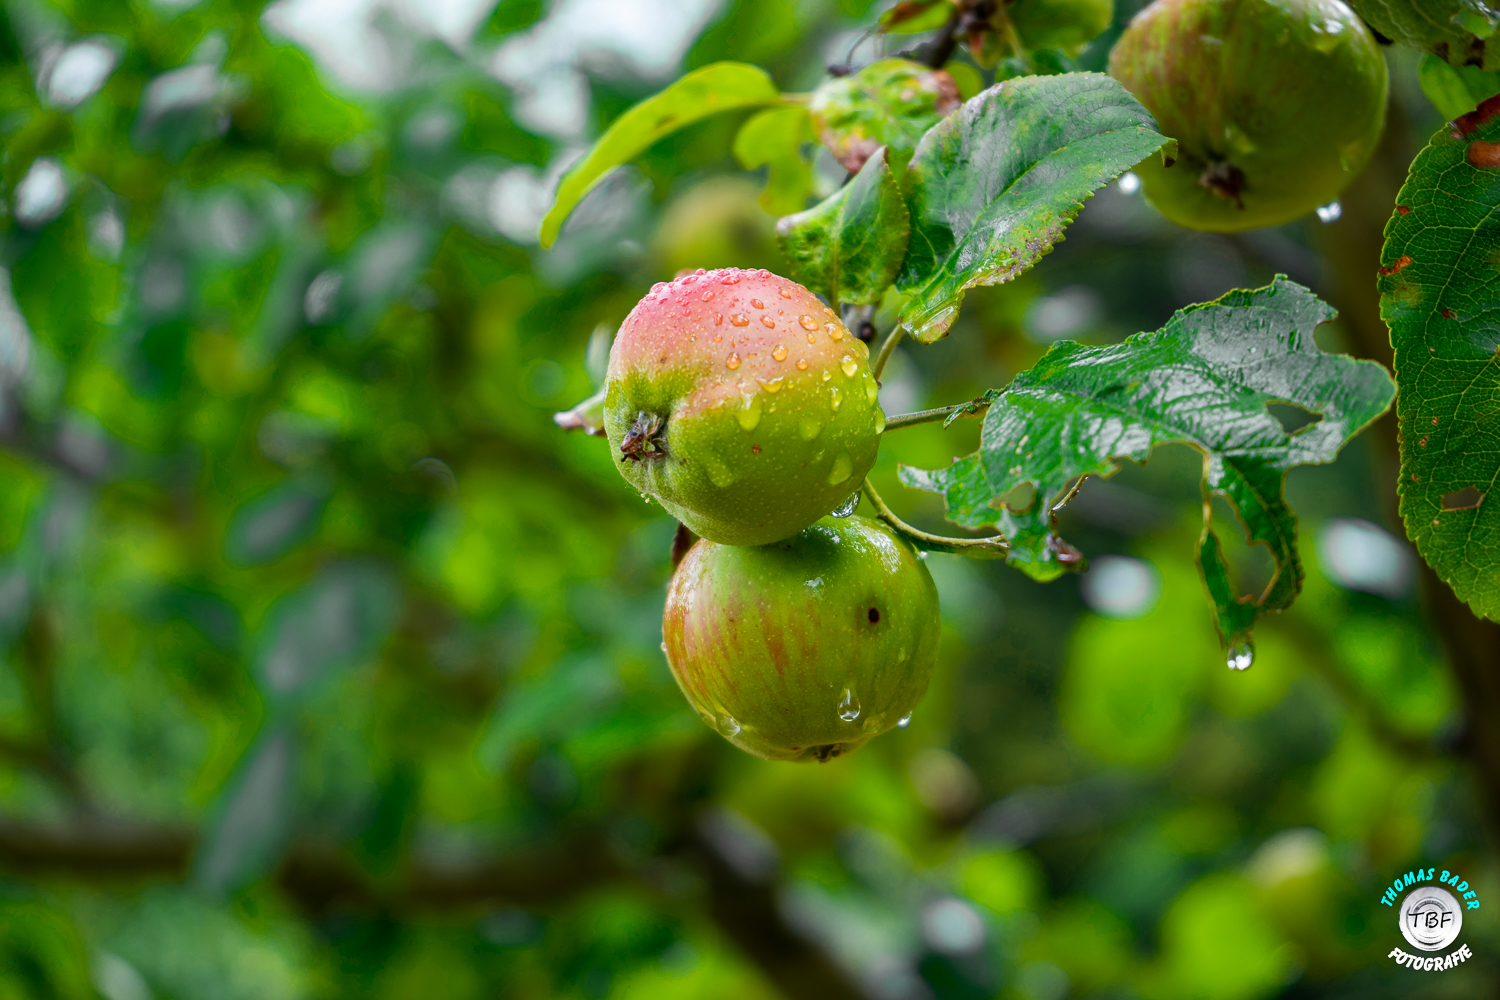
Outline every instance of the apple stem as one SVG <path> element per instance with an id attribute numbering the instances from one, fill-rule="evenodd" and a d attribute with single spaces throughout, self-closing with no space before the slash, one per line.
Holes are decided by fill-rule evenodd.
<path id="1" fill-rule="evenodd" d="M 892 512 L 867 478 L 862 487 L 863 494 L 875 508 L 879 518 L 923 550 L 947 552 L 983 558 L 1003 558 L 1010 549 L 1010 543 L 1000 535 L 976 538 L 957 538 L 929 533 L 909 525 Z"/>
<path id="2" fill-rule="evenodd" d="M 878 382 L 886 364 L 894 349 L 904 335 L 904 326 L 898 323 L 892 330 L 883 343 L 872 365 L 872 375 Z"/>

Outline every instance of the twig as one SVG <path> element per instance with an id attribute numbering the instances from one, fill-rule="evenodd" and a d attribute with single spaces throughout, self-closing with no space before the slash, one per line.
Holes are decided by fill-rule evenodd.
<path id="1" fill-rule="evenodd" d="M 957 34 L 960 23 L 964 16 L 956 10 L 954 14 L 944 26 L 939 34 L 929 45 L 923 55 L 922 61 L 931 69 L 941 69 L 949 61 L 956 49 L 958 42 Z"/>
<path id="2" fill-rule="evenodd" d="M 932 409 L 896 415 L 887 419 L 886 426 L 887 431 L 915 425 L 943 420 L 945 425 L 961 417 L 977 416 L 986 411 L 998 394 L 987 394 L 965 402 Z"/>
<path id="3" fill-rule="evenodd" d="M 872 375 L 878 381 L 890 356 L 901 339 L 904 335 L 904 327 L 898 323 L 884 341 L 872 365 Z"/>
<path id="4" fill-rule="evenodd" d="M 976 538 L 957 538 L 938 535 L 923 531 L 905 522 L 890 510 L 868 479 L 863 486 L 863 493 L 875 508 L 880 519 L 925 550 L 945 552 L 984 558 L 1003 558 L 1010 549 L 1010 543 L 1000 535 Z"/>

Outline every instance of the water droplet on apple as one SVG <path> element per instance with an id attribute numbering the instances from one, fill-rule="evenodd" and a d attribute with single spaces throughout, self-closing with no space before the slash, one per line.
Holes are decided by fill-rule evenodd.
<path id="1" fill-rule="evenodd" d="M 883 433 L 887 425 L 886 415 L 878 407 L 875 412 L 875 429 L 877 434 Z"/>
<path id="2" fill-rule="evenodd" d="M 707 456 L 704 461 L 710 480 L 716 487 L 727 488 L 735 482 L 736 477 L 733 471 L 722 461 L 716 456 Z"/>
<path id="3" fill-rule="evenodd" d="M 848 498 L 837 508 L 831 512 L 832 516 L 838 518 L 846 518 L 853 515 L 858 506 L 860 498 L 859 494 L 855 493 Z"/>
<path id="4" fill-rule="evenodd" d="M 844 355 L 840 361 L 840 367 L 847 377 L 853 377 L 858 369 L 858 363 L 849 355 Z"/>
<path id="5" fill-rule="evenodd" d="M 737 327 L 746 327 L 749 323 L 749 318 L 741 314 L 732 314 L 730 317 L 731 324 Z"/>
<path id="6" fill-rule="evenodd" d="M 797 369 L 805 371 L 809 367 L 808 362 L 804 359 L 797 361 L 796 365 Z"/>
<path id="7" fill-rule="evenodd" d="M 744 396 L 740 409 L 736 411 L 736 420 L 745 432 L 753 431 L 760 421 L 763 411 L 760 395 L 752 392 Z"/>
<path id="8" fill-rule="evenodd" d="M 861 704 L 851 688 L 844 688 L 838 707 L 839 718 L 846 722 L 853 722 L 858 718 L 861 712 Z"/>
<path id="9" fill-rule="evenodd" d="M 819 328 L 819 324 L 817 320 L 809 315 L 804 314 L 799 317 L 799 324 L 806 330 L 811 331 L 815 331 Z"/>
<path id="10" fill-rule="evenodd" d="M 725 736 L 733 736 L 738 734 L 742 729 L 742 725 L 730 715 L 726 713 L 720 717 L 718 728 Z"/>
<path id="11" fill-rule="evenodd" d="M 778 362 L 784 362 L 788 355 L 788 351 L 784 345 L 777 345 L 772 354 L 773 359 Z"/>
<path id="12" fill-rule="evenodd" d="M 739 355 L 732 352 L 726 361 L 726 367 L 732 370 L 736 369 L 740 366 L 741 362 Z"/>
<path id="13" fill-rule="evenodd" d="M 778 378 L 769 380 L 757 379 L 758 383 L 764 388 L 766 392 L 774 394 L 778 392 L 784 383 L 784 378 Z"/>
<path id="14" fill-rule="evenodd" d="M 830 387 L 831 399 L 831 405 L 833 410 L 837 411 L 841 405 L 842 399 L 842 392 L 836 387 Z"/>
<path id="15" fill-rule="evenodd" d="M 897 728 L 905 729 L 910 725 L 912 718 L 912 713 L 909 713 L 899 719 L 897 723 Z"/>
<path id="16" fill-rule="evenodd" d="M 827 481 L 830 484 L 836 484 L 846 481 L 852 473 L 852 460 L 847 450 L 841 450 L 834 458 Z"/>
<path id="17" fill-rule="evenodd" d="M 821 433 L 822 427 L 822 423 L 814 418 L 810 417 L 804 417 L 799 422 L 799 435 L 802 440 L 806 441 L 810 441 L 814 439 Z"/>

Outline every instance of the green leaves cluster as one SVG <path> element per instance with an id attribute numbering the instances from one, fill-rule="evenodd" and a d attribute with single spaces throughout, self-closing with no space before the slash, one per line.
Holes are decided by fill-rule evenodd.
<path id="1" fill-rule="evenodd" d="M 1245 641 L 1259 615 L 1288 607 L 1300 589 L 1303 573 L 1297 550 L 1296 521 L 1283 496 L 1284 473 L 1296 465 L 1332 462 L 1341 446 L 1388 408 L 1395 389 L 1379 364 L 1321 352 L 1314 342 L 1315 327 L 1334 318 L 1333 311 L 1306 289 L 1281 277 L 1262 290 L 1230 292 L 1214 302 L 1181 310 L 1159 331 L 1138 334 L 1116 345 L 1093 348 L 1066 341 L 1051 348 L 1035 367 L 1019 375 L 988 408 L 979 451 L 936 473 L 903 468 L 905 484 L 944 495 L 949 519 L 968 528 L 1000 527 L 1013 544 L 1008 560 L 1037 579 L 1051 579 L 1065 570 L 1068 548 L 1052 531 L 1054 509 L 1085 476 L 1112 476 L 1123 457 L 1143 463 L 1157 445 L 1188 444 L 1203 453 L 1204 530 L 1200 543 L 1200 563 L 1225 643 Z M 1261 594 L 1243 595 L 1234 587 L 1208 523 L 1209 499 L 1217 494 L 1232 502 L 1250 543 L 1264 545 L 1275 561 L 1275 575 Z M 1288 434 L 1266 404 L 1293 404 L 1323 418 Z M 1013 497 L 1027 483 L 1034 489 L 1023 503 Z"/>

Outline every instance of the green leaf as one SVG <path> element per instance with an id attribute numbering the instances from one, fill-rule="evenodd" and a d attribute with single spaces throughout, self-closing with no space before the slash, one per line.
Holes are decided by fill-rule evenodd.
<path id="1" fill-rule="evenodd" d="M 881 15 L 877 22 L 887 34 L 915 34 L 935 30 L 942 27 L 957 14 L 956 5 L 949 0 L 902 0 Z"/>
<path id="2" fill-rule="evenodd" d="M 957 86 L 951 76 L 903 58 L 880 59 L 852 75 L 826 80 L 811 96 L 809 107 L 820 140 L 849 172 L 858 172 L 868 158 L 881 146 L 887 146 L 890 164 L 899 171 L 910 158 L 925 132 L 961 104 Z"/>
<path id="3" fill-rule="evenodd" d="M 811 118 L 805 107 L 769 108 L 752 116 L 737 133 L 733 148 L 735 156 L 747 170 L 769 165 L 769 176 L 766 189 L 760 200 L 760 205 L 772 214 L 779 215 L 802 211 L 813 188 L 812 164 L 802 155 L 801 145 L 814 140 Z"/>
<path id="4" fill-rule="evenodd" d="M 1258 615 L 1290 606 L 1304 576 L 1296 548 L 1296 520 L 1282 496 L 1283 476 L 1294 465 L 1331 463 L 1344 443 L 1387 409 L 1395 388 L 1379 364 L 1321 352 L 1314 342 L 1314 327 L 1333 318 L 1333 310 L 1304 288 L 1279 276 L 1270 286 L 1253 291 L 1232 291 L 1214 302 L 1182 309 L 1158 332 L 1138 334 L 1119 344 L 1093 348 L 1066 341 L 1053 346 L 1033 369 L 1018 376 L 986 413 L 979 451 L 936 473 L 902 468 L 905 484 L 945 494 L 949 519 L 973 529 L 997 524 L 1015 546 L 1008 560 L 1039 579 L 1055 577 L 1066 567 L 1068 550 L 1052 530 L 1053 509 L 1082 476 L 1112 476 L 1121 457 L 1143 462 L 1158 444 L 1187 443 L 1202 452 L 1205 517 L 1201 564 L 1226 644 L 1246 639 Z M 1263 594 L 1247 597 L 1234 592 L 1206 518 L 1213 494 L 1231 501 L 1251 543 L 1265 545 L 1277 569 Z M 1267 406 L 1272 403 L 1292 404 L 1323 418 L 1289 434 Z M 1029 506 L 1019 510 L 1001 509 L 1001 501 L 1027 483 L 1036 489 Z"/>
<path id="5" fill-rule="evenodd" d="M 1480 68 L 1471 66 L 1455 67 L 1433 55 L 1429 54 L 1423 57 L 1419 70 L 1419 83 L 1425 95 L 1446 119 L 1453 120 L 1473 110 L 1484 100 L 1500 92 L 1500 73 L 1487 72 Z"/>
<path id="6" fill-rule="evenodd" d="M 1395 42 L 1420 51 L 1435 52 L 1441 48 L 1457 57 L 1468 52 L 1472 39 L 1459 20 L 1466 7 L 1473 11 L 1473 0 L 1350 0 L 1350 5 L 1370 27 Z"/>
<path id="7" fill-rule="evenodd" d="M 372 656 L 394 627 L 401 597 L 397 584 L 382 566 L 352 561 L 331 566 L 306 585 L 278 602 L 267 617 L 256 662 L 257 674 L 263 692 L 275 699 L 290 699 L 307 691 L 315 682 Z"/>
<path id="8" fill-rule="evenodd" d="M 895 279 L 906 249 L 910 222 L 899 184 L 886 162 L 887 152 L 882 146 L 849 184 L 814 208 L 782 218 L 777 225 L 777 237 L 790 264 L 790 276 L 833 303 L 876 304 Z"/>
<path id="9" fill-rule="evenodd" d="M 198 887 L 213 895 L 225 895 L 252 882 L 275 868 L 290 836 L 293 819 L 297 749 L 292 727 L 282 724 L 261 738 L 242 761 L 237 775 L 228 785 L 195 859 L 193 880 Z"/>
<path id="10" fill-rule="evenodd" d="M 1400 514 L 1419 553 L 1477 614 L 1500 619 L 1500 509 L 1488 497 L 1500 479 L 1500 453 L 1493 438 L 1500 407 L 1500 379 L 1496 367 L 1496 349 L 1500 342 L 1500 283 L 1493 278 L 1500 233 L 1500 97 L 1494 97 L 1439 131 L 1414 161 L 1387 228 L 1378 283 L 1382 316 L 1390 327 L 1399 397 L 1397 412 L 1401 428 Z"/>
<path id="11" fill-rule="evenodd" d="M 1089 196 L 1142 159 L 1173 142 L 1157 132 L 1150 114 L 1119 83 L 1100 73 L 1011 79 L 980 94 L 926 134 L 912 159 L 906 184 L 913 232 L 898 287 L 911 296 L 900 320 L 919 341 L 931 343 L 946 334 L 967 288 L 1009 281 L 1033 265 L 1057 241 Z"/>
<path id="12" fill-rule="evenodd" d="M 766 71 L 745 63 L 720 61 L 689 73 L 660 93 L 636 105 L 614 122 L 579 164 L 562 177 L 554 203 L 541 224 L 540 245 L 548 248 L 554 243 L 567 216 L 610 170 L 634 158 L 664 137 L 685 126 L 719 112 L 779 102 L 781 95 Z"/>
<path id="13" fill-rule="evenodd" d="M 327 476 L 316 474 L 291 479 L 236 509 L 227 530 L 224 545 L 226 558 L 235 565 L 250 566 L 272 562 L 313 536 L 316 532 L 332 492 L 332 485 Z"/>

